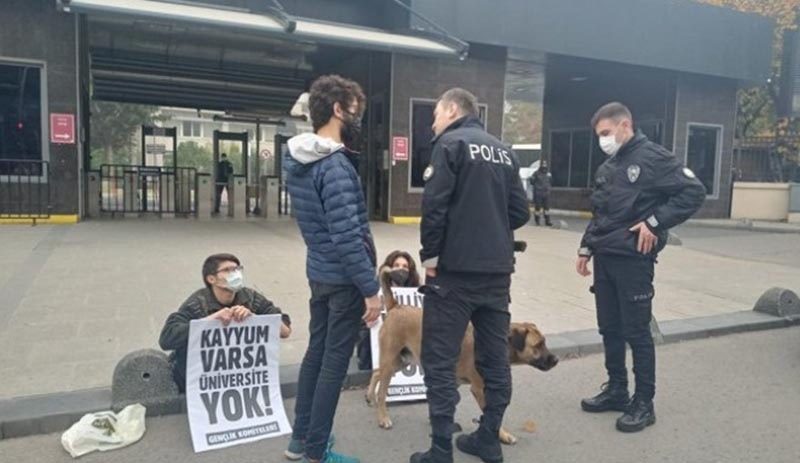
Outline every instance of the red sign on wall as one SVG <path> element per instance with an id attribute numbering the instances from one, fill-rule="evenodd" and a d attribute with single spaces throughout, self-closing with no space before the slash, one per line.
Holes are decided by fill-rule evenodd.
<path id="1" fill-rule="evenodd" d="M 50 137 L 51 143 L 64 144 L 75 144 L 75 120 L 73 114 L 62 114 L 52 113 L 50 116 Z"/>
<path id="2" fill-rule="evenodd" d="M 409 156 L 408 137 L 393 137 L 392 142 L 392 159 L 395 161 L 409 161 Z"/>

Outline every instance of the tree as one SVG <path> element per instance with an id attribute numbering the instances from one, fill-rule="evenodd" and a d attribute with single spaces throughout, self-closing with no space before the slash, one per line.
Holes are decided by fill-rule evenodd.
<path id="1" fill-rule="evenodd" d="M 185 141 L 178 144 L 178 165 L 181 167 L 192 167 L 196 169 L 198 173 L 213 173 L 213 154 L 211 149 L 205 146 L 199 144 L 194 141 Z"/>
<path id="2" fill-rule="evenodd" d="M 93 168 L 103 164 L 129 164 L 139 157 L 134 152 L 137 145 L 134 137 L 139 131 L 142 125 L 148 125 L 165 121 L 167 118 L 158 114 L 158 107 L 153 106 L 100 101 L 92 100 L 90 108 L 91 121 L 90 136 L 90 142 Z"/>
<path id="3" fill-rule="evenodd" d="M 783 37 L 786 30 L 796 28 L 797 12 L 800 7 L 800 0 L 695 0 L 702 3 L 735 9 L 743 12 L 759 14 L 773 18 L 776 22 L 776 26 L 773 50 L 773 76 L 769 81 L 760 86 L 741 90 L 738 96 L 738 119 L 737 136 L 741 138 L 753 136 L 769 136 L 774 135 L 778 124 L 776 109 L 779 95 L 778 86 L 780 79 Z M 797 126 L 797 121 L 790 121 L 790 126 Z"/>

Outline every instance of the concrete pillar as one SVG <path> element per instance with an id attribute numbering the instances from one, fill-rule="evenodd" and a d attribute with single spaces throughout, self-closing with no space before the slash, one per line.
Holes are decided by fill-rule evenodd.
<path id="1" fill-rule="evenodd" d="M 158 203 L 159 211 L 162 216 L 172 215 L 176 212 L 175 207 L 175 175 L 168 173 L 163 173 L 160 175 L 159 186 L 159 199 Z"/>
<path id="2" fill-rule="evenodd" d="M 214 182 L 213 182 L 210 174 L 202 173 L 197 175 L 197 190 L 196 194 L 197 202 L 197 217 L 202 218 L 206 218 L 210 217 L 213 210 L 214 202 Z"/>
<path id="3" fill-rule="evenodd" d="M 125 170 L 123 174 L 123 186 L 124 208 L 126 215 L 137 216 L 141 208 L 140 176 L 137 170 L 132 169 L 128 170 Z"/>
<path id="4" fill-rule="evenodd" d="M 196 177 L 193 171 L 179 169 L 176 174 L 176 189 L 175 193 L 176 197 L 176 214 L 180 214 L 185 215 L 193 213 L 193 197 L 195 193 L 195 181 Z"/>
<path id="5" fill-rule="evenodd" d="M 230 217 L 237 217 L 242 218 L 246 217 L 246 208 L 247 204 L 246 189 L 246 177 L 239 175 L 235 175 L 229 180 L 228 193 L 228 213 Z"/>
<path id="6" fill-rule="evenodd" d="M 275 176 L 262 176 L 260 179 L 260 198 L 261 216 L 267 218 L 278 218 L 278 199 L 280 190 L 279 185 L 279 178 Z"/>

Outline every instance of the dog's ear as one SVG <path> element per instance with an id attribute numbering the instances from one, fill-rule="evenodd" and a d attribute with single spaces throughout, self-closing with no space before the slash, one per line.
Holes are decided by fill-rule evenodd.
<path id="1" fill-rule="evenodd" d="M 527 330 L 521 330 L 517 328 L 512 328 L 509 334 L 509 344 L 515 351 L 520 352 L 524 350 L 526 341 L 527 334 Z"/>

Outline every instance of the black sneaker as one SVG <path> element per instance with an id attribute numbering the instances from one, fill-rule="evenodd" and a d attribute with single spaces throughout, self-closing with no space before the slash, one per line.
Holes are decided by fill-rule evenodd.
<path id="1" fill-rule="evenodd" d="M 592 413 L 596 413 L 610 411 L 615 411 L 626 412 L 630 403 L 630 399 L 627 387 L 608 383 L 604 383 L 601 388 L 603 392 L 593 397 L 581 400 L 581 406 L 584 411 Z"/>
<path id="2" fill-rule="evenodd" d="M 453 455 L 452 450 L 449 451 L 433 444 L 428 451 L 414 453 L 410 458 L 410 463 L 453 463 Z"/>
<path id="3" fill-rule="evenodd" d="M 459 450 L 467 454 L 478 457 L 485 463 L 503 463 L 503 455 L 500 441 L 496 433 L 494 434 L 480 426 L 478 430 L 470 434 L 461 434 L 456 440 L 456 445 Z"/>
<path id="4" fill-rule="evenodd" d="M 540 217 L 538 215 L 534 215 L 535 224 L 538 226 L 540 226 Z"/>
<path id="5" fill-rule="evenodd" d="M 628 410 L 617 420 L 616 425 L 617 430 L 628 433 L 638 432 L 656 423 L 656 417 L 652 400 L 645 400 L 634 397 L 633 401 Z"/>

